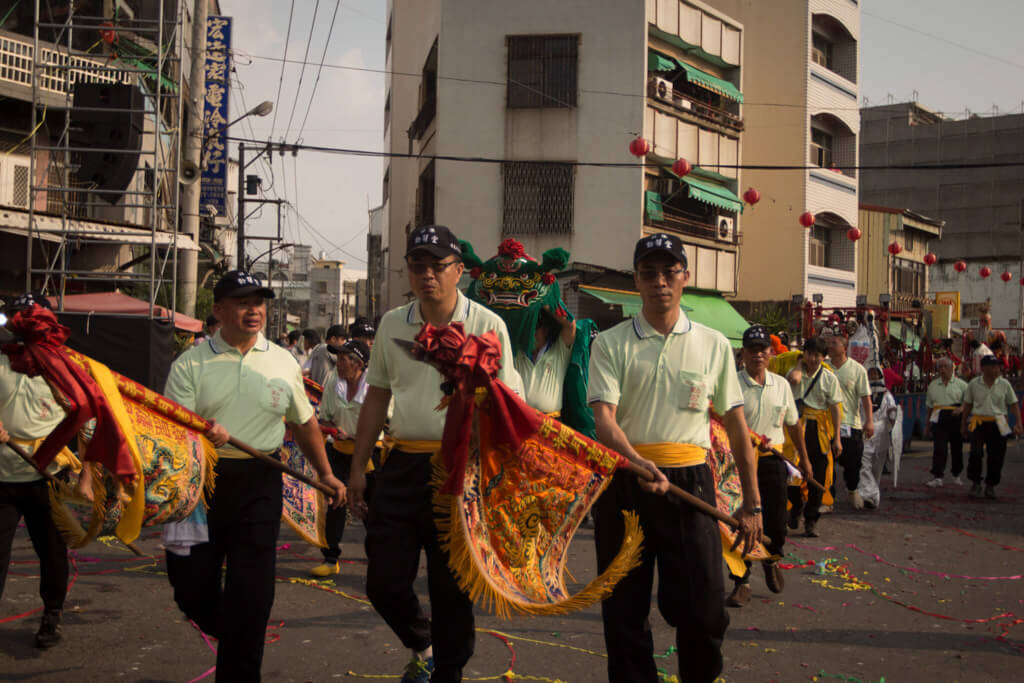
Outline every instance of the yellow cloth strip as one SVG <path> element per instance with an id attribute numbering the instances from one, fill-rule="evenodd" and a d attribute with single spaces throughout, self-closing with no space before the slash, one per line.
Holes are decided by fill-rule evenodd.
<path id="1" fill-rule="evenodd" d="M 51 464 L 56 463 L 56 471 L 68 468 L 77 473 L 81 470 L 81 463 L 71 450 L 65 446 L 55 457 Z M 35 440 L 22 440 L 11 437 L 10 442 L 22 447 L 28 454 L 33 455 L 46 437 L 41 437 Z"/>
<path id="2" fill-rule="evenodd" d="M 354 455 L 354 439 L 335 439 L 333 442 L 333 449 L 340 453 L 347 455 Z M 367 461 L 365 472 L 368 473 L 373 472 L 375 468 L 372 459 Z M 381 447 L 381 442 L 377 442 L 377 447 Z"/>
<path id="3" fill-rule="evenodd" d="M 225 443 L 225 445 L 216 449 L 218 457 L 219 458 L 230 460 L 237 459 L 252 459 L 252 456 L 245 452 L 235 447 Z M 273 456 L 276 450 L 270 451 L 261 451 L 264 455 Z"/>
<path id="4" fill-rule="evenodd" d="M 685 467 L 703 464 L 706 460 L 707 452 L 705 448 L 692 444 L 666 442 L 645 444 L 633 444 L 634 449 L 643 457 L 649 460 L 659 467 Z"/>
<path id="5" fill-rule="evenodd" d="M 823 494 L 822 503 L 826 505 L 833 505 L 834 501 L 830 491 L 834 476 L 834 460 L 831 448 L 831 443 L 835 435 L 835 426 L 832 422 L 831 412 L 827 410 L 819 410 L 811 408 L 805 404 L 803 410 L 803 417 L 807 420 L 814 420 L 817 424 L 818 430 L 818 441 L 821 452 L 825 454 L 827 462 L 825 482 L 820 482 L 826 490 Z"/>
<path id="6" fill-rule="evenodd" d="M 933 406 L 932 410 L 940 410 L 938 411 L 947 410 L 955 410 L 961 406 L 941 405 L 943 406 Z"/>
<path id="7" fill-rule="evenodd" d="M 436 455 L 440 452 L 441 446 L 441 441 L 423 440 L 405 440 L 386 437 L 383 441 L 383 446 L 381 456 L 381 463 L 384 463 L 392 450 L 396 449 L 407 453 Z"/>
<path id="8" fill-rule="evenodd" d="M 560 418 L 560 411 L 555 411 L 547 413 L 546 412 L 546 416 L 557 419 Z"/>
<path id="9" fill-rule="evenodd" d="M 973 432 L 981 423 L 992 423 L 996 421 L 995 416 L 971 416 L 969 421 L 968 430 L 969 432 Z"/>

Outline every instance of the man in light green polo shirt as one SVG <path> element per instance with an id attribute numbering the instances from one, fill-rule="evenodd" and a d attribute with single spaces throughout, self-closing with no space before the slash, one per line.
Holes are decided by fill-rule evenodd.
<path id="1" fill-rule="evenodd" d="M 947 454 L 949 455 L 954 484 L 962 485 L 963 458 L 962 453 L 963 440 L 960 431 L 960 425 L 964 399 L 967 391 L 967 382 L 955 376 L 953 362 L 948 356 L 943 356 L 935 362 L 940 375 L 932 380 L 927 389 L 925 403 L 929 415 L 925 433 L 926 438 L 930 434 L 933 440 L 932 479 L 924 484 L 931 488 L 942 487 Z"/>
<path id="2" fill-rule="evenodd" d="M 26 527 L 39 560 L 39 584 L 44 610 L 35 641 L 36 647 L 47 648 L 56 645 L 62 637 L 62 611 L 68 585 L 67 547 L 52 520 L 48 483 L 41 474 L 5 444 L 9 441 L 15 442 L 31 456 L 40 442 L 65 418 L 65 412 L 56 401 L 48 384 L 42 376 L 32 377 L 12 370 L 8 356 L 0 353 L 0 444 L 0 487 L 0 595 L 2 595 L 10 561 L 12 546 L 20 519 L 24 518 Z M 49 307 L 44 298 L 26 294 L 16 299 L 7 310 L 8 315 L 35 304 Z M 56 471 L 58 465 L 54 461 L 50 471 Z"/>
<path id="3" fill-rule="evenodd" d="M 797 529 L 802 511 L 804 517 L 805 533 L 808 537 L 817 537 L 816 525 L 820 517 L 822 504 L 831 505 L 833 501 L 830 489 L 834 473 L 834 459 L 841 455 L 843 448 L 839 427 L 842 415 L 842 394 L 839 382 L 834 373 L 822 364 L 827 347 L 822 337 L 812 337 L 805 342 L 800 362 L 794 369 L 800 368 L 801 380 L 794 393 L 805 422 L 804 441 L 815 480 L 819 482 L 827 489 L 823 492 L 814 486 L 808 486 L 806 506 L 801 488 L 791 487 L 788 493 L 792 505 L 790 509 L 789 529 Z"/>
<path id="4" fill-rule="evenodd" d="M 1024 434 L 1018 400 L 1012 385 L 1001 375 L 1003 361 L 994 355 L 982 357 L 979 362 L 981 373 L 970 381 L 964 397 L 964 408 L 961 420 L 962 435 L 972 443 L 966 472 L 972 484 L 968 495 L 979 498 L 982 494 L 982 470 L 986 450 L 989 457 L 984 480 L 984 498 L 996 499 L 995 487 L 999 484 L 1007 446 L 1007 438 L 1011 433 L 1017 436 Z M 1008 415 L 1014 418 L 1013 428 L 1009 426 Z"/>
<path id="5" fill-rule="evenodd" d="M 721 644 L 730 619 L 725 611 L 721 540 L 716 521 L 688 505 L 665 496 L 670 482 L 715 506 L 715 485 L 706 458 L 710 443 L 710 406 L 722 416 L 742 484 L 743 504 L 737 515 L 741 527 L 738 541 L 746 552 L 761 536 L 761 511 L 751 444 L 743 412 L 743 399 L 729 342 L 721 333 L 689 320 L 679 305 L 684 287 L 690 278 L 682 243 L 673 235 L 655 234 L 640 239 L 634 250 L 635 284 L 642 298 L 641 313 L 600 334 L 594 342 L 590 363 L 588 395 L 595 417 L 598 440 L 649 471 L 652 482 L 620 470 L 595 505 L 595 541 L 599 573 L 605 570 L 618 552 L 624 536 L 623 510 L 636 511 L 645 537 L 641 564 L 620 581 L 601 605 L 610 681 L 659 681 L 648 618 L 655 565 L 659 572 L 658 607 L 668 623 L 675 627 L 680 670 L 688 681 L 714 681 L 722 670 Z"/>
<path id="6" fill-rule="evenodd" d="M 318 424 L 304 390 L 300 366 L 288 351 L 271 343 L 261 334 L 266 322 L 266 300 L 275 295 L 246 271 L 230 271 L 215 285 L 213 311 L 222 326 L 207 342 L 186 351 L 172 365 L 165 391 L 166 396 L 214 423 L 206 435 L 218 450 L 215 488 L 207 510 L 206 540 L 202 539 L 202 526 L 195 544 L 167 544 L 167 569 L 177 605 L 206 633 L 218 638 L 216 681 L 259 681 L 267 623 L 274 600 L 276 552 L 282 509 L 282 473 L 228 445 L 229 435 L 269 455 L 281 447 L 287 422 L 297 443 L 323 483 L 334 489 L 333 506 L 338 507 L 345 499 L 345 486 L 332 475 Z M 167 524 L 165 539 L 177 528 Z M 226 562 L 222 587 L 222 568 Z"/>
<path id="7" fill-rule="evenodd" d="M 863 497 L 857 492 L 863 462 L 864 442 L 874 436 L 874 423 L 869 382 L 866 369 L 858 362 L 847 355 L 848 339 L 841 335 L 832 335 L 828 340 L 829 359 L 839 382 L 843 398 L 842 419 L 840 430 L 842 452 L 839 461 L 843 468 L 843 478 L 854 509 L 864 509 Z"/>
<path id="8" fill-rule="evenodd" d="M 765 547 L 773 555 L 782 556 L 787 532 L 787 491 L 789 479 L 789 469 L 782 455 L 786 431 L 795 447 L 800 469 L 805 479 L 810 479 L 813 475 L 806 451 L 799 415 L 789 382 L 783 377 L 767 370 L 771 347 L 771 340 L 767 329 L 760 325 L 753 325 L 744 332 L 742 358 L 744 367 L 739 370 L 738 375 L 744 398 L 744 414 L 751 433 L 764 438 L 766 447 L 774 448 L 779 454 L 758 451 L 757 478 L 763 508 L 764 530 L 772 542 Z M 725 603 L 730 606 L 741 607 L 748 603 L 751 597 L 750 578 L 750 562 L 746 560 L 747 572 L 742 576 L 730 575 L 734 582 L 734 590 Z M 780 593 L 784 585 L 783 574 L 773 560 L 762 562 L 768 588 L 775 593 Z"/>
<path id="9" fill-rule="evenodd" d="M 564 381 L 576 335 L 576 322 L 563 315 L 544 313 L 548 317 L 553 319 L 559 324 L 559 335 L 552 335 L 546 325 L 541 324 L 537 326 L 535 346 L 532 355 L 522 351 L 515 355 L 514 364 L 523 381 L 524 399 L 531 406 L 544 413 L 553 414 L 561 411 Z"/>
<path id="10" fill-rule="evenodd" d="M 432 500 L 432 456 L 440 447 L 447 412 L 436 410 L 443 397 L 441 375 L 432 365 L 412 359 L 394 340 L 413 340 L 426 322 L 438 328 L 456 322 L 462 323 L 468 336 L 494 331 L 501 342 L 502 368 L 497 378 L 521 395 L 522 383 L 513 366 L 508 332 L 501 317 L 463 295 L 456 287 L 464 268 L 461 247 L 454 234 L 445 226 L 422 226 L 409 233 L 406 252 L 409 283 L 416 300 L 387 312 L 381 320 L 367 374 L 368 391 L 360 414 L 349 484 L 354 515 L 366 518 L 367 592 L 370 602 L 412 654 L 402 681 L 419 683 L 461 680 L 462 670 L 473 654 L 475 640 L 473 606 L 450 572 L 447 554 L 440 547 Z M 394 404 L 390 433 L 396 442 L 375 475 L 376 483 L 371 507 L 365 506 L 365 469 L 393 398 Z M 429 595 L 434 621 L 426 616 L 413 589 L 422 552 L 426 553 Z"/>

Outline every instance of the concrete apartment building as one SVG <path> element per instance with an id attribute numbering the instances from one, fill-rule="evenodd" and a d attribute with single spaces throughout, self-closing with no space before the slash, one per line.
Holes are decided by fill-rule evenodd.
<path id="1" fill-rule="evenodd" d="M 929 293 L 958 291 L 962 310 L 961 320 L 953 326 L 968 328 L 977 326 L 980 309 L 987 303 L 991 306 L 992 326 L 1005 329 L 1012 344 L 1019 344 L 1022 313 L 1022 267 L 1024 231 L 1024 166 L 1008 166 L 984 168 L 952 168 L 932 171 L 912 170 L 865 170 L 861 178 L 861 200 L 867 203 L 908 208 L 944 221 L 942 240 L 933 247 L 940 261 L 931 268 Z M 913 102 L 861 109 L 861 162 L 866 165 L 887 165 L 966 164 L 1024 162 L 1024 114 L 974 117 L 954 121 Z M 960 259 L 969 264 L 965 272 L 957 272 L 953 265 Z M 981 275 L 982 267 L 992 271 L 988 278 Z M 1006 282 L 999 276 L 1008 272 L 1013 276 Z"/>
<path id="2" fill-rule="evenodd" d="M 854 306 L 857 293 L 857 245 L 846 238 L 847 229 L 857 226 L 858 212 L 859 55 L 860 7 L 856 0 L 774 0 L 768 3 L 745 0 L 709 0 L 709 4 L 746 25 L 744 44 L 744 104 L 743 164 L 751 165 L 813 166 L 807 171 L 743 170 L 743 186 L 757 188 L 762 200 L 744 213 L 742 252 L 738 270 L 737 308 L 748 315 L 770 307 L 788 307 L 795 296 L 810 300 L 819 293 L 825 306 Z M 805 211 L 815 215 L 814 227 L 808 231 L 798 220 Z"/>
<path id="3" fill-rule="evenodd" d="M 404 302 L 408 289 L 403 257 L 407 232 L 417 224 L 441 223 L 472 243 L 480 257 L 488 258 L 506 236 L 520 240 L 535 257 L 555 246 L 571 251 L 570 270 L 560 276 L 565 299 L 574 312 L 604 320 L 622 315 L 623 290 L 632 290 L 632 245 L 646 232 L 673 231 L 687 243 L 695 284 L 713 298 L 735 294 L 741 207 L 735 164 L 741 159 L 743 25 L 700 2 L 658 1 L 596 4 L 584 1 L 499 3 L 493 0 L 392 0 L 389 4 L 386 65 L 385 150 L 414 157 L 389 159 L 384 169 L 381 311 Z M 652 144 L 643 169 L 629 152 L 629 143 L 640 134 Z M 678 157 L 688 158 L 695 171 L 681 180 L 667 170 Z M 428 158 L 435 154 L 503 160 L 499 163 L 478 163 Z"/>

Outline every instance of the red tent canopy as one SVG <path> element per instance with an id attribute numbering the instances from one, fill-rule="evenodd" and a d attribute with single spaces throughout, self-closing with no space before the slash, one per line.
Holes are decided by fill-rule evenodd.
<path id="1" fill-rule="evenodd" d="M 63 310 L 68 312 L 137 315 L 149 315 L 149 303 L 119 292 L 92 293 L 63 296 Z M 179 313 L 174 313 L 173 321 L 176 329 L 196 333 L 202 331 L 203 322 L 195 318 Z M 172 312 L 163 307 L 154 306 L 154 318 L 167 320 L 171 318 Z M 47 297 L 56 312 L 58 304 L 56 297 Z"/>

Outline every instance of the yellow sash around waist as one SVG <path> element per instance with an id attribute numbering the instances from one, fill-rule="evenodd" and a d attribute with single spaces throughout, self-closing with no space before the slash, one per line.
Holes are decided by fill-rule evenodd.
<path id="1" fill-rule="evenodd" d="M 980 424 L 987 423 L 993 423 L 997 420 L 995 416 L 971 416 L 968 425 L 968 431 L 973 432 Z"/>
<path id="2" fill-rule="evenodd" d="M 805 404 L 803 408 L 803 418 L 808 421 L 813 420 L 817 423 L 818 438 L 818 442 L 822 453 L 828 454 L 831 450 L 831 443 L 835 435 L 835 424 L 833 426 L 831 412 L 828 410 L 820 410 L 809 407 Z"/>
<path id="3" fill-rule="evenodd" d="M 55 457 L 48 468 L 51 472 L 69 468 L 75 472 L 81 471 L 81 463 L 71 450 L 65 446 Z M 36 451 L 45 439 L 45 437 L 33 440 L 22 440 L 11 437 L 10 442 L 19 446 L 30 455 L 34 455 Z"/>
<path id="4" fill-rule="evenodd" d="M 381 455 L 381 465 L 385 462 L 391 451 L 395 449 L 408 453 L 415 454 L 428 454 L 433 457 L 439 454 L 441 447 L 441 441 L 425 440 L 412 440 L 396 439 L 389 437 L 384 437 Z"/>
<path id="5" fill-rule="evenodd" d="M 939 406 L 933 406 L 932 408 L 933 412 L 935 410 L 941 411 L 946 410 L 955 410 L 961 406 L 958 405 L 943 405 Z"/>
<path id="6" fill-rule="evenodd" d="M 225 444 L 224 446 L 216 449 L 217 455 L 219 459 L 237 460 L 246 459 L 253 459 L 251 455 L 229 444 Z M 277 452 L 276 449 L 271 451 L 260 451 L 265 455 L 272 456 Z"/>
<path id="7" fill-rule="evenodd" d="M 349 455 L 354 455 L 354 440 L 346 438 L 347 439 L 335 439 L 333 442 L 333 446 L 334 450 L 342 454 Z M 373 472 L 375 468 L 372 459 L 367 461 L 365 472 L 368 473 Z M 377 442 L 376 446 L 379 448 L 382 446 L 381 442 Z"/>
<path id="8" fill-rule="evenodd" d="M 649 460 L 659 467 L 686 467 L 704 464 L 708 452 L 705 448 L 692 444 L 665 442 L 660 443 L 638 444 L 633 444 L 634 449 L 643 457 Z"/>

